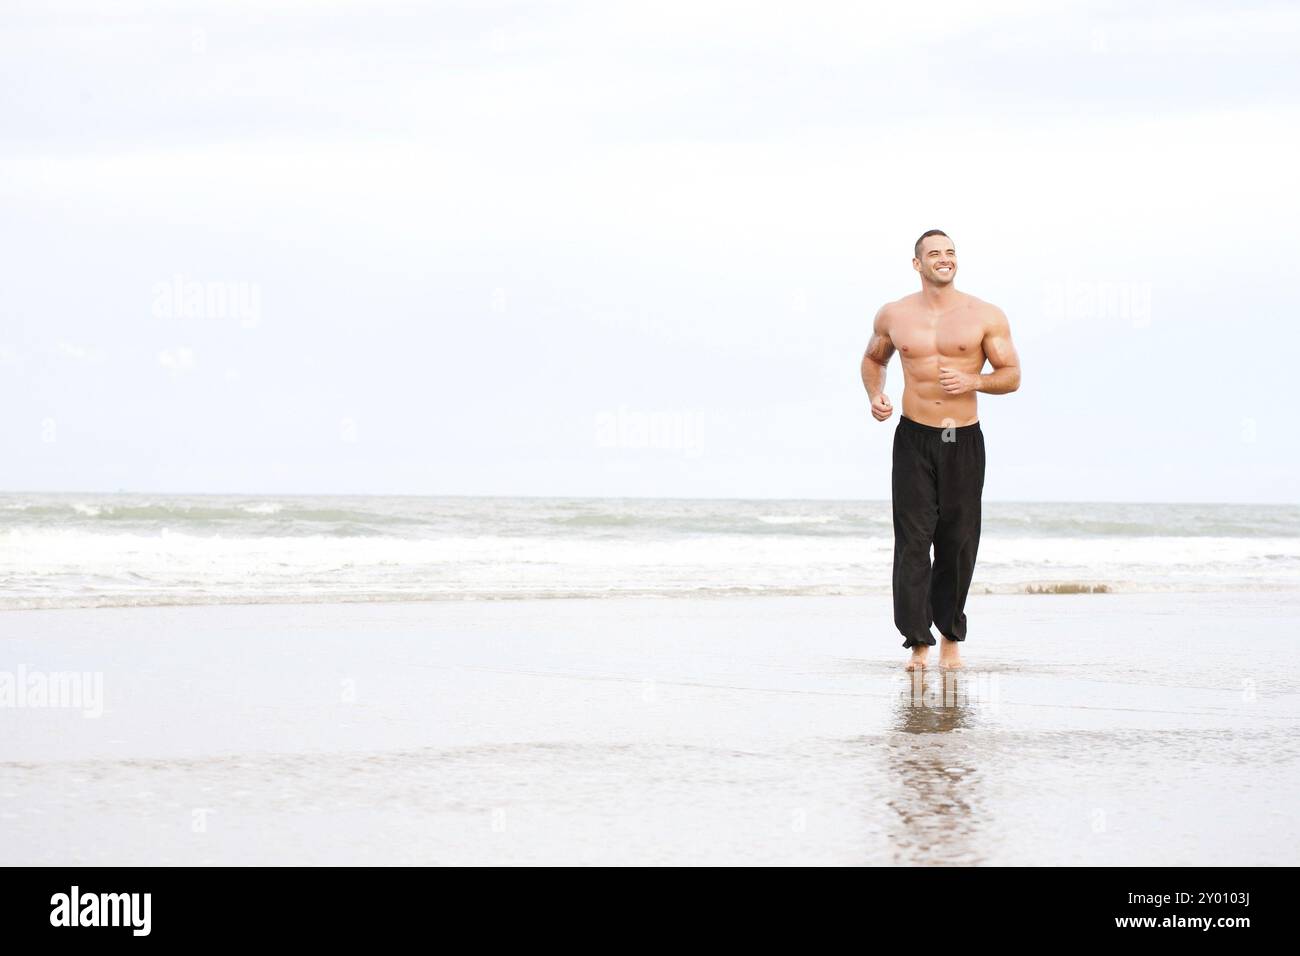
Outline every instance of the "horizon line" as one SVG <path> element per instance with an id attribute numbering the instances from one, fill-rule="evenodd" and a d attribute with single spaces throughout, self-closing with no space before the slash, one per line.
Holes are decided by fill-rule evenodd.
<path id="1" fill-rule="evenodd" d="M 193 491 L 137 491 L 118 489 L 114 491 L 78 490 L 22 490 L 0 490 L 0 496 L 19 495 L 72 495 L 192 497 L 339 498 L 457 498 L 483 500 L 498 499 L 607 501 L 612 500 L 716 502 L 783 502 L 868 503 L 891 504 L 890 498 L 696 496 L 673 495 L 657 496 L 652 495 L 514 494 L 497 494 L 376 492 L 299 491 L 295 492 Z M 1106 499 L 996 499 L 984 498 L 983 504 L 1094 504 L 1117 505 L 1219 505 L 1265 507 L 1299 507 L 1300 501 L 1159 500 Z"/>

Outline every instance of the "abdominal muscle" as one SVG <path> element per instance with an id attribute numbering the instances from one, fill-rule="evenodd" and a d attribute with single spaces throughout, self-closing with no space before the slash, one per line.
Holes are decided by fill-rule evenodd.
<path id="1" fill-rule="evenodd" d="M 977 392 L 973 391 L 958 395 L 952 395 L 945 391 L 939 382 L 939 365 L 974 374 L 980 370 L 968 359 L 956 359 L 931 355 L 918 361 L 903 360 L 904 384 L 902 414 L 913 421 L 936 427 L 960 427 L 978 422 Z M 924 362 L 924 371 L 915 366 Z"/>

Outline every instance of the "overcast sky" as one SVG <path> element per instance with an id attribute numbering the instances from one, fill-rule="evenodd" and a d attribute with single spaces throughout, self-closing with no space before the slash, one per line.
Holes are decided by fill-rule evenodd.
<path id="1" fill-rule="evenodd" d="M 958 286 L 1006 310 L 1024 369 L 1019 393 L 979 398 L 988 455 L 985 500 L 1300 501 L 1297 401 L 1300 308 L 1294 251 L 1300 159 L 1300 10 L 1282 4 L 1110 3 L 651 3 L 5 2 L 0 8 L 0 436 L 7 451 L 0 490 L 481 494 L 888 498 L 893 427 L 873 421 L 857 370 L 876 308 L 917 288 L 910 246 L 925 228 L 947 229 L 960 255 Z M 886 389 L 901 407 L 902 372 L 895 358 Z"/>

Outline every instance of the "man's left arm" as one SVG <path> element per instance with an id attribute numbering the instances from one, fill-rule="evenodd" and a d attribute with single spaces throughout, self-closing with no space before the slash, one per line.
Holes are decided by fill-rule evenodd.
<path id="1" fill-rule="evenodd" d="M 1018 355 L 1013 342 L 1007 317 L 1001 309 L 994 306 L 991 310 L 991 315 L 982 343 L 987 360 L 994 370 L 990 373 L 977 375 L 976 391 L 991 394 L 1003 394 L 1016 391 L 1020 384 L 1020 367 Z"/>

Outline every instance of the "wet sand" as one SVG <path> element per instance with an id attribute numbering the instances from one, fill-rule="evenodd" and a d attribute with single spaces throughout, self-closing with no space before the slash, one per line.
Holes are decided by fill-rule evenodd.
<path id="1" fill-rule="evenodd" d="M 1300 826 L 1289 809 L 1300 778 L 1300 668 L 1293 653 L 1300 630 L 1300 594 L 972 595 L 966 671 L 946 691 L 937 671 L 913 684 L 885 598 L 628 599 L 17 611 L 0 612 L 0 672 L 42 680 L 62 671 L 100 675 L 102 715 L 28 698 L 0 702 L 0 834 L 9 864 L 950 864 L 1293 865 L 1300 861 Z"/>

